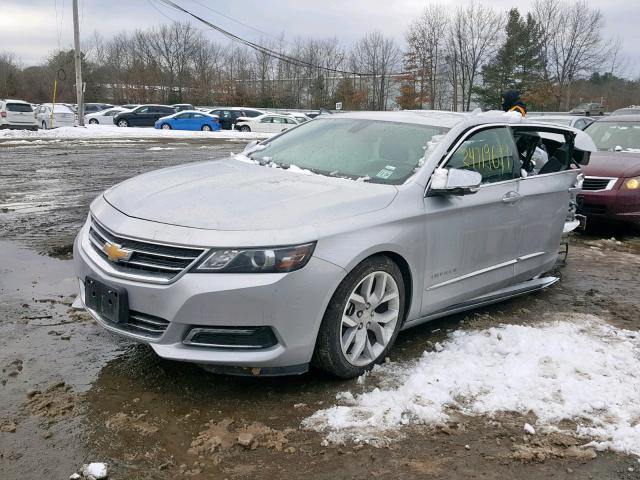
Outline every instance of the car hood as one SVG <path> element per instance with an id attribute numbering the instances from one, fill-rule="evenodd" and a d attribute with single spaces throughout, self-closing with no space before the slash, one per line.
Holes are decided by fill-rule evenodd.
<path id="1" fill-rule="evenodd" d="M 229 158 L 224 160 L 211 161 L 159 170 L 135 177 L 116 186 L 104 193 L 105 200 L 115 208 L 130 217 L 179 226 L 210 230 L 237 231 L 286 229 L 323 224 L 376 211 L 387 207 L 397 194 L 397 188 L 391 185 L 374 184 L 268 167 Z"/>
<path id="2" fill-rule="evenodd" d="M 640 175 L 640 152 L 629 152 L 599 151 L 591 154 L 590 160 L 588 165 L 582 167 L 583 173 L 588 176 L 619 177 L 630 177 Z"/>

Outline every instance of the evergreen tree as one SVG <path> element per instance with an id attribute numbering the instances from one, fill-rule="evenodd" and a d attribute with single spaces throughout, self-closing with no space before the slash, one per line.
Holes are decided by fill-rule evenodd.
<path id="1" fill-rule="evenodd" d="M 478 100 L 482 107 L 491 109 L 500 108 L 500 98 L 503 91 L 510 89 L 518 90 L 524 99 L 534 104 L 536 103 L 535 97 L 542 79 L 541 74 L 543 70 L 543 57 L 540 26 L 529 13 L 525 18 L 521 16 L 517 8 L 513 8 L 508 13 L 508 19 L 505 29 L 506 36 L 504 42 L 490 62 L 483 67 L 482 73 L 484 81 L 482 86 L 475 89 Z"/>

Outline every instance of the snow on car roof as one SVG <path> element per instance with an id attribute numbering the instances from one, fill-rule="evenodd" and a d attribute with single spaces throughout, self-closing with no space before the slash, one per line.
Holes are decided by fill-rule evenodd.
<path id="1" fill-rule="evenodd" d="M 521 123 L 523 120 L 520 114 L 512 112 L 492 111 L 483 112 L 479 111 L 469 112 L 457 112 L 433 110 L 409 110 L 405 111 L 381 112 L 371 111 L 342 113 L 330 115 L 323 115 L 316 118 L 351 118 L 428 125 L 451 128 L 460 124 L 464 124 L 470 126 L 492 123 Z"/>

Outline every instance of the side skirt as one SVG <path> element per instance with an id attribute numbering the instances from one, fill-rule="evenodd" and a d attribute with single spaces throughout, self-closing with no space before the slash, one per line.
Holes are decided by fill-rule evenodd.
<path id="1" fill-rule="evenodd" d="M 402 330 L 439 318 L 491 304 L 499 302 L 513 298 L 546 288 L 559 281 L 558 277 L 548 276 L 550 277 L 537 278 L 524 282 L 486 294 L 456 305 L 442 309 L 404 324 Z"/>

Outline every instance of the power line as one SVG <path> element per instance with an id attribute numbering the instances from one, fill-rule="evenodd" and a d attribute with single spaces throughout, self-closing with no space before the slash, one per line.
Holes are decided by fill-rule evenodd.
<path id="1" fill-rule="evenodd" d="M 207 5 L 202 3 L 197 0 L 190 0 L 200 6 L 213 12 L 235 23 L 255 31 L 261 34 L 282 42 L 292 45 L 291 43 L 282 38 L 276 36 L 252 26 L 248 24 L 244 23 L 221 12 L 212 8 Z"/>
<path id="2" fill-rule="evenodd" d="M 201 17 L 177 4 L 171 0 L 158 0 L 166 5 L 184 13 L 215 30 L 229 38 L 264 54 L 293 65 L 327 71 L 338 74 L 359 76 L 364 77 L 372 77 L 377 75 L 370 73 L 365 73 L 332 68 L 314 64 L 298 58 L 292 57 L 283 53 L 277 52 L 268 48 L 245 39 L 234 34 L 206 20 Z M 395 75 L 391 73 L 386 76 Z"/>

